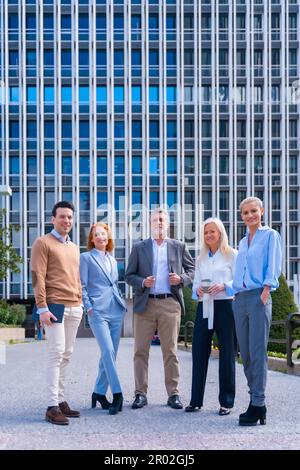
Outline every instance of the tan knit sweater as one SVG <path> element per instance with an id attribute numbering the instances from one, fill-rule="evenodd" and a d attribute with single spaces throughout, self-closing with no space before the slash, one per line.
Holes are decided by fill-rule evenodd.
<path id="1" fill-rule="evenodd" d="M 82 301 L 81 288 L 79 269 L 79 247 L 70 241 L 67 243 L 62 243 L 50 233 L 37 239 L 32 246 L 31 262 L 32 276 L 32 282 L 37 308 L 46 307 L 48 303 L 61 303 L 68 307 L 81 305 Z"/>

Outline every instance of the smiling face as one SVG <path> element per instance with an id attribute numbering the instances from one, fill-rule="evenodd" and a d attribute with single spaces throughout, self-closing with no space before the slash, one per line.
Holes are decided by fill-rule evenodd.
<path id="1" fill-rule="evenodd" d="M 106 248 L 108 244 L 108 233 L 103 226 L 99 225 L 97 225 L 93 230 L 92 242 L 94 243 L 95 248 L 101 251 L 106 251 Z"/>
<path id="2" fill-rule="evenodd" d="M 156 212 L 158 213 L 154 213 L 151 217 L 151 232 L 152 236 L 154 239 L 165 238 L 167 235 L 168 226 L 169 226 L 168 222 L 168 218 L 166 214 L 162 212 Z"/>
<path id="3" fill-rule="evenodd" d="M 254 202 L 251 202 L 244 204 L 241 209 L 241 217 L 246 226 L 250 229 L 256 229 L 261 226 L 261 221 L 264 210 L 262 207 L 260 207 L 258 203 Z"/>
<path id="4" fill-rule="evenodd" d="M 54 228 L 58 233 L 64 237 L 66 237 L 71 230 L 73 225 L 73 211 L 69 208 L 64 208 L 60 207 L 56 209 L 56 213 L 55 218 L 53 215 L 51 220 L 54 226 Z"/>
<path id="5" fill-rule="evenodd" d="M 220 244 L 221 238 L 221 234 L 216 224 L 212 222 L 211 223 L 207 223 L 204 228 L 204 239 L 205 243 L 210 249 L 213 248 L 218 248 Z"/>

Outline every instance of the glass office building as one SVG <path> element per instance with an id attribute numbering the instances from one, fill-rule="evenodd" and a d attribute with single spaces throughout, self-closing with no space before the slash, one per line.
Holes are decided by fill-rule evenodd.
<path id="1" fill-rule="evenodd" d="M 1 205 L 7 207 L 7 221 L 21 226 L 20 232 L 14 234 L 13 242 L 25 261 L 20 274 L 12 274 L 7 282 L 1 284 L 1 296 L 27 298 L 32 296 L 30 272 L 31 247 L 35 238 L 51 229 L 51 208 L 58 199 L 73 200 L 76 210 L 72 239 L 84 250 L 90 223 L 104 218 L 112 225 L 116 241 L 115 255 L 118 260 L 122 280 L 133 240 L 149 236 L 149 206 L 163 204 L 171 207 L 171 233 L 187 243 L 193 255 L 197 255 L 199 244 L 199 225 L 203 217 L 218 216 L 225 222 L 231 244 L 236 246 L 244 233 L 238 208 L 241 199 L 254 194 L 265 201 L 265 222 L 280 231 L 284 246 L 284 271 L 290 281 L 299 270 L 299 101 L 300 97 L 299 0 L 43 0 L 0 0 L 0 81 L 1 88 L 0 141 L 0 183 L 12 186 L 12 197 L 1 197 Z M 122 288 L 128 297 L 129 291 L 122 281 Z"/>

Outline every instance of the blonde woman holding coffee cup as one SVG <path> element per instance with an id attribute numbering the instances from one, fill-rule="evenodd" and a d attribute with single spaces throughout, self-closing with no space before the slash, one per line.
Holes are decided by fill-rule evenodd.
<path id="1" fill-rule="evenodd" d="M 192 386 L 190 404 L 185 408 L 185 412 L 194 412 L 202 408 L 209 359 L 211 351 L 212 336 L 215 330 L 217 335 L 220 352 L 219 365 L 219 400 L 220 406 L 219 415 L 228 415 L 234 405 L 235 393 L 235 369 L 236 339 L 232 305 L 231 285 L 234 273 L 237 251 L 231 248 L 228 243 L 228 239 L 224 225 L 218 218 L 209 218 L 203 223 L 201 235 L 202 242 L 200 249 L 200 254 L 197 260 L 193 289 L 193 298 L 199 301 L 197 311 L 193 337 L 192 350 L 193 363 Z M 226 292 L 227 282 L 230 286 Z"/>

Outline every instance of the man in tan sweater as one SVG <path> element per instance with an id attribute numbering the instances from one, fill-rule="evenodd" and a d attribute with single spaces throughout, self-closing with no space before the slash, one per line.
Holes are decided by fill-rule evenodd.
<path id="1" fill-rule="evenodd" d="M 54 424 L 69 425 L 68 417 L 79 417 L 81 413 L 70 408 L 64 396 L 66 369 L 71 357 L 77 332 L 82 316 L 82 300 L 79 270 L 79 249 L 70 239 L 68 235 L 72 228 L 73 222 L 74 207 L 70 202 L 61 201 L 56 203 L 52 211 L 52 221 L 54 228 L 51 232 L 35 240 L 32 249 L 31 259 L 32 277 L 32 284 L 41 325 L 45 327 L 47 342 L 47 392 L 48 406 L 45 419 Z M 56 323 L 56 318 L 48 309 L 48 304 L 64 304 L 64 314 L 62 323 Z"/>

